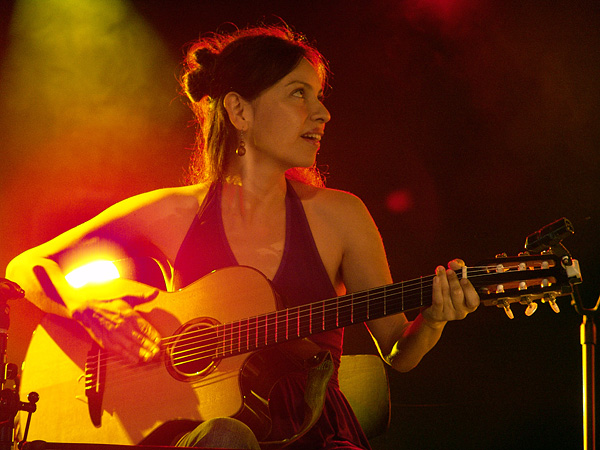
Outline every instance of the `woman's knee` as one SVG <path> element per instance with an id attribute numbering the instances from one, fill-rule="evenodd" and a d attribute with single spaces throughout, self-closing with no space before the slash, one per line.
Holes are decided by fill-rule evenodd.
<path id="1" fill-rule="evenodd" d="M 199 425 L 192 431 L 186 435 L 178 442 L 177 446 L 194 447 L 198 447 L 202 446 L 211 447 L 220 447 L 242 449 L 252 449 L 259 450 L 260 446 L 252 430 L 245 424 L 235 419 L 226 417 L 211 419 Z"/>

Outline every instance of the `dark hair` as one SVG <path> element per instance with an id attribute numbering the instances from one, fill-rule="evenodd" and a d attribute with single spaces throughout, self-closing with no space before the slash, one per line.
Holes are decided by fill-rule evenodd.
<path id="1" fill-rule="evenodd" d="M 188 178 L 189 183 L 222 181 L 229 159 L 238 145 L 236 130 L 228 119 L 224 104 L 224 96 L 233 90 L 251 102 L 262 92 L 290 73 L 304 57 L 315 67 L 325 88 L 327 84 L 328 70 L 327 62 L 319 52 L 306 41 L 305 37 L 283 26 L 258 26 L 224 34 L 211 34 L 193 43 L 187 53 L 182 84 L 196 118 L 197 125 L 196 144 L 192 157 Z M 317 167 L 307 168 L 294 168 L 287 171 L 286 176 L 314 185 L 323 186 L 323 179 Z"/>

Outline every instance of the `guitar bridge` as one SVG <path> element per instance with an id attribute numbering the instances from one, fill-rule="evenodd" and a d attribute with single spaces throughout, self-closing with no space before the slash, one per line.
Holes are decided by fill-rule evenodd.
<path id="1" fill-rule="evenodd" d="M 98 345 L 94 344 L 92 348 L 88 353 L 85 366 L 85 391 L 88 402 L 88 407 L 90 418 L 94 426 L 98 428 L 101 426 L 102 416 L 102 406 L 106 373 L 106 366 L 102 362 L 103 358 L 101 349 Z"/>

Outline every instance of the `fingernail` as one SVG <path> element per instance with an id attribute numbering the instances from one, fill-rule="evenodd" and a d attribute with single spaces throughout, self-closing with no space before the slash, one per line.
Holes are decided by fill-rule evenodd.
<path id="1" fill-rule="evenodd" d="M 150 351 L 145 350 L 141 352 L 141 356 L 143 361 L 146 362 L 153 358 L 154 354 Z"/>

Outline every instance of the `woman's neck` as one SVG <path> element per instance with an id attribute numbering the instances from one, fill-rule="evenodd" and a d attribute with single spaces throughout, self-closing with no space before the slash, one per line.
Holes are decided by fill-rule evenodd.
<path id="1" fill-rule="evenodd" d="M 285 198 L 287 189 L 285 177 L 267 179 L 247 178 L 239 176 L 235 177 L 227 177 L 226 181 L 223 185 L 222 202 L 222 208 L 224 212 L 232 214 L 239 215 L 243 222 L 252 223 L 255 219 L 268 217 L 273 214 L 277 214 L 285 208 Z"/>

